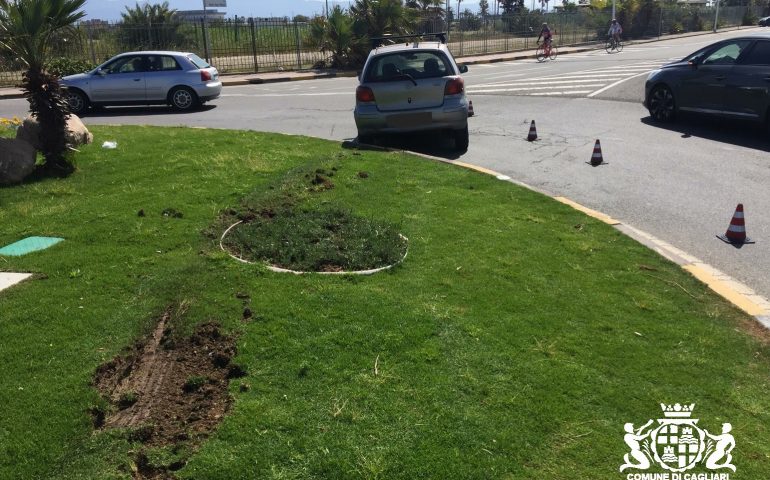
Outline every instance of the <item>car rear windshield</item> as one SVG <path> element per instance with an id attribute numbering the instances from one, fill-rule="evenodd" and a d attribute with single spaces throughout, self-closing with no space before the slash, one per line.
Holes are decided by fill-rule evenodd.
<path id="1" fill-rule="evenodd" d="M 415 79 L 441 77 L 455 74 L 448 59 L 443 53 L 435 51 L 409 51 L 407 52 L 396 52 L 382 55 L 372 59 L 364 77 L 364 81 L 371 82 L 387 81 L 393 79 L 403 78 L 404 75 L 408 75 Z"/>
<path id="2" fill-rule="evenodd" d="M 209 68 L 210 64 L 198 56 L 194 54 L 190 54 L 187 58 L 198 68 Z"/>

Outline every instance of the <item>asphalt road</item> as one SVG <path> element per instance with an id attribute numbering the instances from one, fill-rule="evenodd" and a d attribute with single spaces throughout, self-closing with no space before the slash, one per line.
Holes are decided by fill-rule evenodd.
<path id="1" fill-rule="evenodd" d="M 561 56 L 543 64 L 527 60 L 472 66 L 465 78 L 469 98 L 473 101 L 476 116 L 471 119 L 470 149 L 460 157 L 452 151 L 451 141 L 435 136 L 390 140 L 388 144 L 491 168 L 554 195 L 565 196 L 658 237 L 725 272 L 770 299 L 770 155 L 770 139 L 758 129 L 730 122 L 688 119 L 666 127 L 652 123 L 640 102 L 647 71 L 724 37 L 758 33 L 759 28 L 627 46 L 622 53 L 611 55 L 601 51 Z M 133 124 L 178 125 L 247 129 L 314 136 L 336 140 L 352 139 L 356 134 L 352 113 L 356 80 L 352 78 L 332 79 L 226 88 L 222 96 L 203 111 L 185 114 L 173 113 L 164 108 L 113 108 L 84 117 L 85 124 Z M 747 232 L 758 243 L 737 249 L 714 238 L 726 230 L 738 202 L 745 205 Z M 22 115 L 27 111 L 25 100 L 0 101 L 0 116 Z M 596 138 L 600 139 L 606 165 L 594 168 L 588 164 Z M 531 119 L 537 122 L 539 140 L 531 143 L 525 140 Z M 132 148 L 118 137 L 119 148 Z"/>

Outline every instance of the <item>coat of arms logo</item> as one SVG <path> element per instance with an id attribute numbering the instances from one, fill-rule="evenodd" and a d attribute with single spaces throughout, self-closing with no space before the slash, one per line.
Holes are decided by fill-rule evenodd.
<path id="1" fill-rule="evenodd" d="M 655 464 L 668 471 L 679 472 L 690 470 L 701 462 L 709 470 L 728 469 L 735 472 L 731 453 L 736 444 L 734 438 L 730 433 L 732 427 L 730 423 L 723 423 L 721 434 L 714 434 L 698 426 L 699 419 L 691 418 L 696 404 L 682 405 L 678 403 L 673 405 L 661 404 L 663 418 L 657 419 L 657 424 L 651 419 L 636 430 L 631 422 L 624 425 L 624 440 L 631 452 L 624 454 L 624 464 L 620 466 L 620 473 L 627 469 L 648 470 Z"/>

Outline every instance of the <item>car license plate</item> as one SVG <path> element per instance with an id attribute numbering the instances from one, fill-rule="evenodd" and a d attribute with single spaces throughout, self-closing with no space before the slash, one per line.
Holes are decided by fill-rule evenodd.
<path id="1" fill-rule="evenodd" d="M 415 127 L 432 123 L 432 112 L 420 112 L 418 113 L 394 114 L 388 116 L 386 120 L 388 127 L 401 128 Z"/>

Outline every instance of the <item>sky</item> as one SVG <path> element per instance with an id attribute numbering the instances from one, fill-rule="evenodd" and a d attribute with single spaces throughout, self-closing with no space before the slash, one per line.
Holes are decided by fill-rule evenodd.
<path id="1" fill-rule="evenodd" d="M 227 17 L 239 16 L 268 17 L 292 17 L 299 14 L 309 16 L 322 13 L 325 7 L 325 0 L 226 0 L 227 7 L 217 9 L 226 12 Z M 85 8 L 88 19 L 120 20 L 120 13 L 125 11 L 126 6 L 134 7 L 138 1 L 139 4 L 147 3 L 147 0 L 87 0 Z M 168 0 L 170 7 L 179 10 L 202 10 L 202 0 Z M 464 11 L 466 7 L 473 11 L 478 11 L 478 0 L 463 0 L 460 7 Z M 352 0 L 341 1 L 329 0 L 330 7 L 337 2 L 346 9 Z M 457 0 L 451 0 L 452 9 L 457 9 Z M 152 0 L 148 3 L 162 3 L 163 0 Z M 490 1 L 490 5 L 494 2 Z"/>

